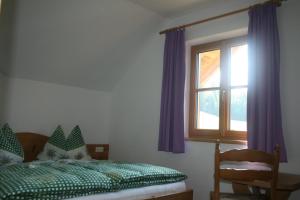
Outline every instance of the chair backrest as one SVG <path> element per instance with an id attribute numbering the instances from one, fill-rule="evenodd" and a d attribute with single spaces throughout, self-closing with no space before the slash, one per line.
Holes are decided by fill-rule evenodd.
<path id="1" fill-rule="evenodd" d="M 268 185 L 271 190 L 271 196 L 275 195 L 275 193 L 277 182 L 279 162 L 280 150 L 277 144 L 273 154 L 267 153 L 261 151 L 246 149 L 236 149 L 223 152 L 220 151 L 220 144 L 216 142 L 215 153 L 215 189 L 214 194 L 216 200 L 219 199 L 220 185 L 220 180 L 224 180 L 232 182 L 242 182 L 240 181 L 249 182 L 260 181 L 266 183 L 265 185 Z M 227 167 L 222 167 L 222 166 L 227 163 Z"/>

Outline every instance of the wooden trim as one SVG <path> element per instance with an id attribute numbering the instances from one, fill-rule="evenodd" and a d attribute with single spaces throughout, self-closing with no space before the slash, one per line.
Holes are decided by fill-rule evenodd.
<path id="1" fill-rule="evenodd" d="M 225 135 L 224 137 L 228 139 L 237 140 L 247 140 L 247 132 L 237 131 L 227 131 L 226 130 Z"/>
<path id="2" fill-rule="evenodd" d="M 197 67 L 197 63 L 196 58 L 198 58 L 197 54 L 210 51 L 219 50 L 221 51 L 221 47 L 220 42 L 222 41 L 216 41 L 218 42 L 213 42 L 205 44 L 200 45 L 192 46 L 191 51 L 191 56 L 190 85 L 190 89 L 189 120 L 189 130 L 190 136 L 194 135 L 199 134 L 199 131 L 195 128 L 196 118 L 196 92 L 201 91 L 215 90 L 219 90 L 220 92 L 221 88 L 220 87 L 206 88 L 202 88 L 200 89 L 196 88 L 196 75 L 197 75 L 196 71 Z M 208 135 L 212 133 L 216 134 L 218 130 L 202 130 L 203 135 Z"/>
<path id="3" fill-rule="evenodd" d="M 195 45 L 191 47 L 195 54 L 196 53 L 202 53 L 210 51 L 218 50 L 222 50 L 220 49 L 221 47 L 221 43 L 225 40 L 220 40 L 216 41 L 208 43 L 197 45 Z"/>
<path id="4" fill-rule="evenodd" d="M 220 191 L 220 180 L 219 182 L 220 176 L 220 169 L 219 167 L 215 167 L 214 170 L 214 190 L 213 199 L 218 200 L 219 200 L 220 196 L 219 197 Z M 220 159 L 218 155 L 219 155 L 220 151 L 219 145 L 220 146 L 219 142 L 217 142 L 215 146 L 215 166 L 220 166 Z"/>
<path id="5" fill-rule="evenodd" d="M 228 82 L 229 71 L 228 67 L 229 51 L 229 47 L 241 45 L 247 43 L 247 36 L 238 37 L 224 40 L 222 40 L 205 44 L 197 45 L 191 47 L 191 57 L 190 76 L 189 119 L 189 138 L 193 139 L 196 138 L 204 138 L 204 140 L 211 140 L 222 139 L 227 143 L 236 143 L 236 141 L 245 140 L 247 139 L 247 131 L 236 131 L 230 130 L 230 120 L 229 98 L 231 87 Z M 219 98 L 219 130 L 212 130 L 196 129 L 197 102 L 196 99 L 197 92 L 204 91 L 210 91 L 213 90 L 219 90 L 220 93 Z M 221 51 L 220 64 L 221 75 L 220 80 L 220 87 L 204 88 L 196 88 L 198 54 L 200 53 L 217 50 L 219 49 Z M 247 86 L 233 86 L 236 88 L 245 87 Z"/>
<path id="6" fill-rule="evenodd" d="M 261 162 L 266 163 L 270 165 L 273 165 L 275 161 L 276 162 L 273 155 L 271 154 L 260 151 L 248 149 L 233 149 L 233 150 L 222 152 L 224 153 L 220 153 L 220 160 L 223 161 L 233 161 L 240 162 L 244 161 L 255 162 Z"/>
<path id="7" fill-rule="evenodd" d="M 30 162 L 36 160 L 39 153 L 43 151 L 44 146 L 48 140 L 48 138 L 47 136 L 36 133 L 27 132 L 23 132 L 21 133 L 17 133 L 16 135 L 18 139 L 18 140 L 22 146 L 24 151 L 24 162 Z"/>
<path id="8" fill-rule="evenodd" d="M 221 58 L 220 69 L 221 73 L 220 75 L 221 81 L 220 85 L 221 89 L 220 94 L 220 111 L 219 120 L 220 128 L 221 138 L 226 136 L 226 132 L 228 125 L 228 109 L 229 105 L 228 100 L 228 89 L 227 91 L 228 85 L 228 74 L 229 76 L 228 69 L 229 60 L 228 62 L 229 53 L 227 52 L 226 42 L 230 42 L 232 39 L 227 39 L 229 40 L 220 41 L 221 45 Z M 234 42 L 235 41 L 240 39 L 238 38 L 234 38 Z"/>
<path id="9" fill-rule="evenodd" d="M 208 91 L 213 91 L 222 89 L 219 87 L 213 87 L 211 88 L 205 88 L 195 89 L 194 92 Z"/>
<path id="10" fill-rule="evenodd" d="M 271 199 L 276 199 L 276 189 L 278 181 L 279 161 L 280 163 L 280 148 L 278 144 L 277 144 L 275 148 L 273 156 L 274 162 L 272 172 L 271 190 Z"/>
<path id="11" fill-rule="evenodd" d="M 194 92 L 195 94 L 195 81 L 196 59 L 195 61 L 196 55 L 196 49 L 192 47 L 191 52 L 191 60 L 190 77 L 190 93 L 189 110 L 189 133 L 192 133 L 195 128 L 195 111 L 196 107 L 195 103 L 196 103 Z"/>
<path id="12" fill-rule="evenodd" d="M 108 160 L 109 158 L 109 144 L 89 144 L 85 145 L 87 146 L 87 151 L 88 151 L 90 156 L 94 159 L 99 160 Z M 99 147 L 103 149 L 104 150 L 100 152 L 96 152 L 96 148 L 100 148 Z"/>
<path id="13" fill-rule="evenodd" d="M 147 200 L 193 200 L 193 190 L 186 190 L 186 191 L 178 193 L 171 194 L 169 195 L 165 195 L 157 197 L 153 197 L 149 199 L 144 199 Z"/>
<path id="14" fill-rule="evenodd" d="M 221 135 L 220 131 L 218 130 L 202 130 L 194 129 L 194 131 L 190 132 L 186 140 L 202 141 L 209 140 L 213 140 L 213 142 L 217 142 L 215 141 L 219 140 L 223 143 L 239 143 L 247 144 L 247 136 L 246 132 L 231 131 L 227 131 L 226 130 L 225 135 Z"/>
<path id="15" fill-rule="evenodd" d="M 213 143 L 217 143 L 220 142 L 218 143 L 230 144 L 247 145 L 247 141 L 243 140 L 237 140 L 221 139 L 213 139 L 201 137 L 189 137 L 185 138 L 186 141 L 201 142 Z"/>

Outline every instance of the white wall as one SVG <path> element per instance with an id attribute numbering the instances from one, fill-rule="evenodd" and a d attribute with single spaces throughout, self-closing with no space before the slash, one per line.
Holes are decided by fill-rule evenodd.
<path id="1" fill-rule="evenodd" d="M 60 85 L 22 79 L 5 78 L 5 81 L 1 88 L 4 94 L 1 92 L 3 104 L 5 109 L 3 111 L 4 115 L 1 121 L 4 122 L 8 122 L 15 131 L 31 131 L 44 134 L 49 135 L 53 132 L 57 125 L 61 124 L 67 136 L 75 125 L 80 125 L 84 138 L 87 143 L 108 143 L 109 125 L 111 102 L 111 97 L 110 93 L 96 91 Z"/>
<path id="2" fill-rule="evenodd" d="M 13 32 L 13 26 L 15 19 L 14 14 L 15 0 L 2 0 L 1 10 L 0 19 L 0 73 L 4 73 L 5 69 L 5 67 L 9 66 L 11 61 L 12 44 Z"/>
<path id="3" fill-rule="evenodd" d="M 300 1 L 290 0 L 279 9 L 278 17 L 281 45 L 281 95 L 282 109 L 283 125 L 288 156 L 289 163 L 281 166 L 282 170 L 288 171 L 300 174 L 300 147 L 299 143 L 300 139 L 299 130 L 300 106 L 299 107 L 300 98 L 299 87 L 300 83 L 299 74 L 300 76 L 299 57 L 299 48 L 300 40 L 299 42 L 300 28 L 299 20 L 300 14 Z M 300 199 L 300 192 L 298 192 L 298 199 Z"/>
<path id="4" fill-rule="evenodd" d="M 115 84 L 127 69 L 126 65 L 128 58 L 133 56 L 146 36 L 147 31 L 162 20 L 160 16 L 135 4 L 125 0 L 87 0 L 89 1 L 75 0 L 4 0 L 5 5 L 14 2 L 13 11 L 8 10 L 4 4 L 3 10 L 7 13 L 13 13 L 13 22 L 7 22 L 8 26 L 13 26 L 12 59 L 10 65 L 4 65 L 3 69 L 10 77 L 21 78 L 80 87 L 105 91 L 111 91 Z M 0 43 L 1 41 L 1 28 L 0 30 Z"/>
<path id="5" fill-rule="evenodd" d="M 177 155 L 168 153 L 158 152 L 157 150 L 159 123 L 160 97 L 162 72 L 164 36 L 159 36 L 156 29 L 145 44 L 143 49 L 132 63 L 130 68 L 114 91 L 113 95 L 112 114 L 112 132 L 110 136 L 111 152 L 111 159 L 126 160 L 138 162 L 148 162 L 172 167 L 181 170 L 189 176 L 188 185 L 195 190 L 195 199 L 208 199 L 209 192 L 213 187 L 213 172 L 214 144 L 197 142 L 186 142 L 186 153 Z M 299 107 L 299 95 L 297 88 L 299 84 L 299 68 L 297 64 L 297 52 L 298 37 L 300 33 L 299 27 L 296 23 L 299 16 L 300 5 L 299 1 L 290 1 L 279 8 L 279 23 L 282 46 L 282 99 L 284 130 L 287 148 L 290 162 L 281 166 L 281 170 L 300 173 L 300 160 L 299 156 L 300 150 L 298 143 L 300 139 L 297 122 L 300 116 Z M 247 27 L 248 21 L 247 13 L 244 13 L 190 28 L 187 32 L 187 36 L 188 40 L 205 37 L 235 30 L 243 30 Z M 186 16 L 169 21 L 166 25 L 172 25 L 184 23 L 207 17 L 212 16 L 242 7 L 245 7 L 245 1 L 228 1 L 228 3 L 213 6 L 190 14 Z M 300 199 L 300 193 L 296 191 L 290 199 Z M 256 1 L 246 1 L 253 4 Z"/>
<path id="6" fill-rule="evenodd" d="M 5 93 L 4 88 L 5 90 L 4 84 L 6 80 L 4 75 L 1 72 L 0 75 L 0 125 L 3 124 L 3 119 L 4 115 L 3 117 L 4 111 L 4 95 Z"/>

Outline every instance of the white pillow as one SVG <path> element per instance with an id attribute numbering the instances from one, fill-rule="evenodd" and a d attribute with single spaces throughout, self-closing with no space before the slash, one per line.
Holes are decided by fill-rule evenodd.
<path id="1" fill-rule="evenodd" d="M 15 134 L 9 126 L 10 125 L 6 124 L 1 128 L 0 133 L 0 165 L 3 165 L 15 163 L 21 163 L 24 159 L 24 154 L 23 149 L 17 138 Z"/>
<path id="2" fill-rule="evenodd" d="M 91 158 L 88 154 L 87 149 L 82 136 L 81 133 L 79 126 L 74 127 L 67 139 L 61 126 L 59 125 L 53 133 L 49 138 L 42 152 L 38 155 L 38 159 L 41 160 L 52 160 L 65 159 L 86 160 L 90 160 Z"/>
<path id="3" fill-rule="evenodd" d="M 55 130 L 51 136 L 49 138 L 43 150 L 38 156 L 37 158 L 40 160 L 50 160 L 67 159 L 69 158 L 67 152 L 67 141 L 65 136 L 63 130 L 60 125 L 55 129 Z"/>
<path id="4" fill-rule="evenodd" d="M 78 125 L 74 127 L 67 139 L 67 153 L 70 159 L 83 160 L 90 160 L 91 158 L 88 153 L 87 150 L 84 140 L 82 136 L 81 131 Z"/>

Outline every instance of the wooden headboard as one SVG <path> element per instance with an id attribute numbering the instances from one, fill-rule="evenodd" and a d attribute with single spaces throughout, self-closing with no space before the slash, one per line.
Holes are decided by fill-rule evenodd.
<path id="1" fill-rule="evenodd" d="M 37 159 L 37 155 L 42 151 L 48 139 L 48 136 L 42 135 L 37 133 L 27 132 L 20 132 L 16 134 L 18 139 L 22 146 L 24 151 L 24 162 L 29 162 Z M 109 151 L 109 145 L 107 144 L 87 144 L 87 149 L 90 155 L 93 159 L 102 160 L 106 160 L 108 159 Z M 96 147 L 99 151 L 96 152 Z"/>

